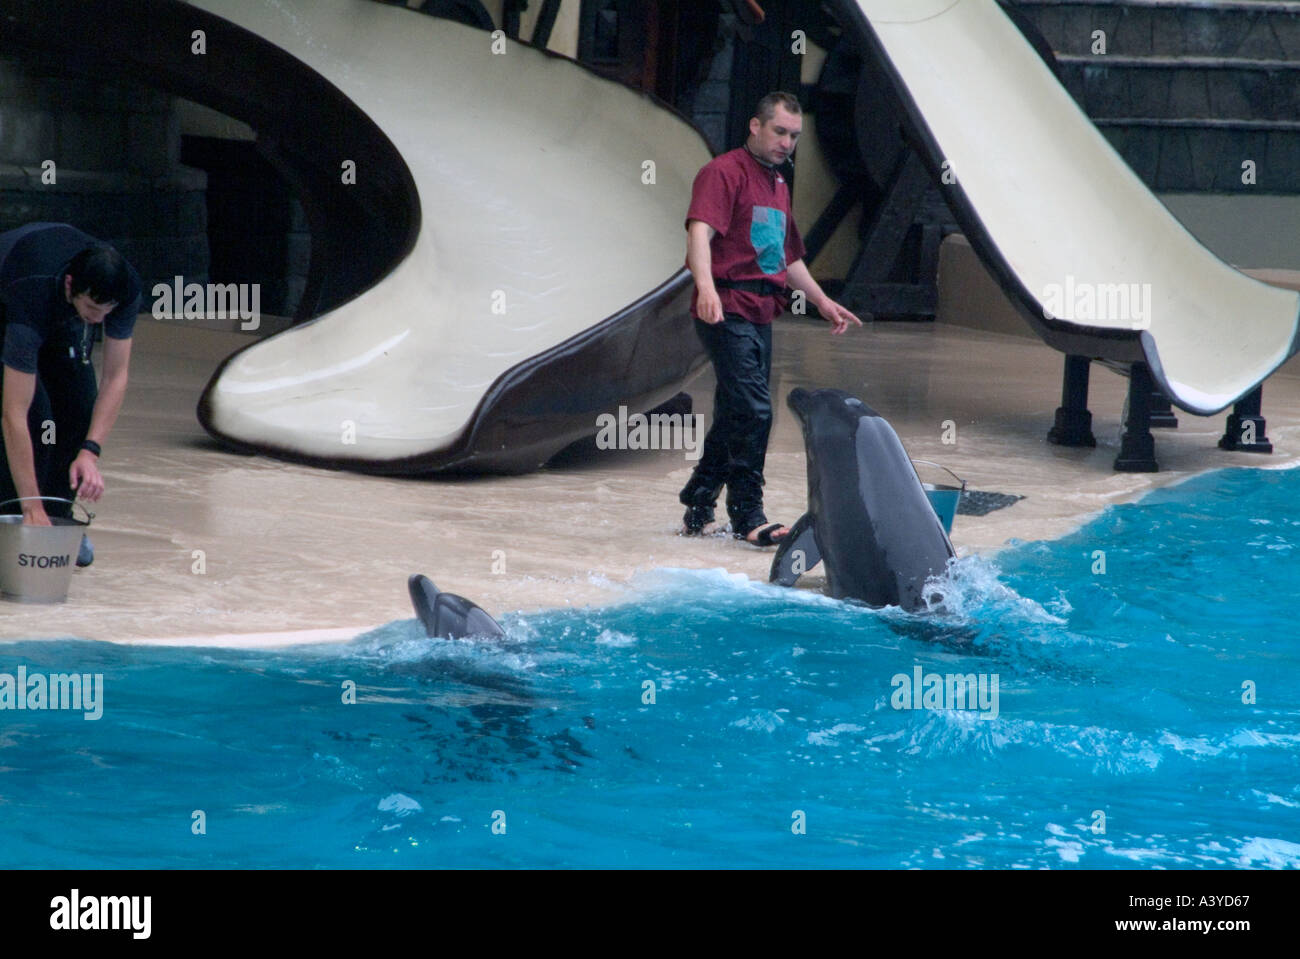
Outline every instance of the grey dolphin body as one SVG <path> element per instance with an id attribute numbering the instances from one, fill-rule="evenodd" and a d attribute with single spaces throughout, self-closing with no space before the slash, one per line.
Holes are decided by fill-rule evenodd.
<path id="1" fill-rule="evenodd" d="M 858 600 L 874 607 L 897 605 L 910 612 L 925 607 L 924 581 L 943 572 L 955 552 L 898 437 L 887 421 L 856 397 L 843 391 L 794 389 L 786 402 L 802 421 L 808 468 L 808 513 L 801 517 L 781 544 L 772 564 L 770 580 L 789 586 L 820 561 L 825 563 L 830 596 Z"/>
<path id="2" fill-rule="evenodd" d="M 429 638 L 451 639 L 468 637 L 497 638 L 505 636 L 505 632 L 499 624 L 479 606 L 459 595 L 442 592 L 423 574 L 412 574 L 408 580 L 408 587 L 415 613 L 422 623 Z"/>

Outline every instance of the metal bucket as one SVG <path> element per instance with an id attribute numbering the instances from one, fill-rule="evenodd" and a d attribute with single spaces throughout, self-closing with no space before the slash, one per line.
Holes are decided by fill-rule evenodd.
<path id="1" fill-rule="evenodd" d="M 958 486 L 921 482 L 926 495 L 939 518 L 946 532 L 950 535 L 960 498 L 965 490 L 966 482 L 948 469 L 930 461 L 914 460 L 913 462 L 937 468 L 945 471 L 959 484 Z"/>
<path id="2" fill-rule="evenodd" d="M 81 506 L 87 520 L 81 521 L 74 518 L 50 517 L 51 527 L 23 525 L 21 515 L 0 515 L 0 597 L 14 601 L 40 603 L 63 602 L 66 598 L 83 534 L 94 517 Z M 39 499 L 66 503 L 71 501 L 52 497 L 28 497 L 20 499 Z M 0 504 L 2 508 L 19 500 L 9 500 Z"/>

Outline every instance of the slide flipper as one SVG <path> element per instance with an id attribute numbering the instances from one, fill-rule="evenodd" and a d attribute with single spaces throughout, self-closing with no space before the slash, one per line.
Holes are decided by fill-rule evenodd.
<path id="1" fill-rule="evenodd" d="M 821 554 L 816 541 L 812 514 L 804 514 L 793 526 L 790 533 L 782 542 L 773 560 L 769 581 L 785 586 L 793 586 L 802 574 L 808 572 L 821 561 Z"/>

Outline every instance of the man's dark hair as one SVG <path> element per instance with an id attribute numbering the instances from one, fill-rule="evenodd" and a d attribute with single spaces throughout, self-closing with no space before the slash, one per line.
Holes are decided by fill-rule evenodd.
<path id="1" fill-rule="evenodd" d="M 130 292 L 130 276 L 127 261 L 115 248 L 106 244 L 98 244 L 82 250 L 69 263 L 66 274 L 71 277 L 71 296 L 88 294 L 93 301 L 99 304 L 114 302 L 121 304 L 126 302 Z"/>
<path id="2" fill-rule="evenodd" d="M 788 92 L 777 91 L 765 95 L 758 103 L 753 115 L 764 125 L 774 117 L 776 106 L 781 105 L 789 112 L 793 114 L 801 114 L 802 110 L 798 98 Z"/>

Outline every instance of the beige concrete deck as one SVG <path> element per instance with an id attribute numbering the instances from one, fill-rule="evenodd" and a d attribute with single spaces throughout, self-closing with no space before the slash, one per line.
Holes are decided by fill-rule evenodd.
<path id="1" fill-rule="evenodd" d="M 306 468 L 219 451 L 195 422 L 194 403 L 218 360 L 244 341 L 243 335 L 140 319 L 130 395 L 102 462 L 108 492 L 95 508 L 96 564 L 75 574 L 67 603 L 49 607 L 0 602 L 0 638 L 75 636 L 107 640 L 259 645 L 350 636 L 362 629 L 411 615 L 404 580 L 413 570 L 428 573 L 441 587 L 472 597 L 492 613 L 611 602 L 628 595 L 625 584 L 635 572 L 660 567 L 723 568 L 765 581 L 771 554 L 728 539 L 685 539 L 675 535 L 682 511 L 675 498 L 692 465 L 680 451 L 609 452 L 587 461 L 522 477 L 439 480 L 386 479 Z M 785 319 L 776 328 L 774 395 L 780 399 L 768 458 L 767 505 L 770 517 L 792 523 L 805 506 L 806 476 L 801 431 L 783 399 L 794 386 L 834 386 L 854 392 L 890 419 L 912 456 L 941 462 L 969 480 L 971 488 L 1026 495 L 1026 500 L 983 518 L 958 516 L 952 538 L 960 553 L 995 550 L 1008 540 L 1058 537 L 1110 503 L 1132 500 L 1148 489 L 1218 466 L 1288 466 L 1300 459 L 1300 372 L 1292 362 L 1266 384 L 1263 403 L 1275 455 L 1227 454 L 1215 449 L 1224 419 L 1180 416 L 1179 429 L 1156 431 L 1161 474 L 1117 474 L 1112 471 L 1127 380 L 1095 367 L 1090 397 L 1098 449 L 1062 449 L 1044 442 L 1059 397 L 1062 356 L 1035 339 L 939 324 L 876 324 L 833 339 L 819 321 Z M 700 412 L 710 413 L 712 381 L 707 371 L 690 386 Z M 955 423 L 955 445 L 942 444 L 945 420 Z M 195 573 L 196 550 L 202 550 L 205 572 Z"/>

